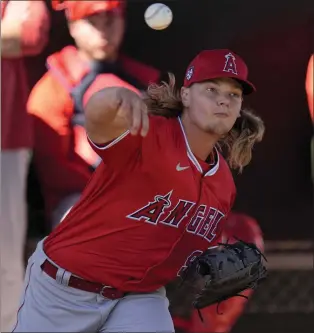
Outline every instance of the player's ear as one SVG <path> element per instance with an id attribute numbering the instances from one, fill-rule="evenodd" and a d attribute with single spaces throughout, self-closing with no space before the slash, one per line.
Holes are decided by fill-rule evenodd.
<path id="1" fill-rule="evenodd" d="M 190 103 L 190 89 L 185 87 L 182 87 L 180 92 L 182 103 L 184 107 L 189 107 Z"/>

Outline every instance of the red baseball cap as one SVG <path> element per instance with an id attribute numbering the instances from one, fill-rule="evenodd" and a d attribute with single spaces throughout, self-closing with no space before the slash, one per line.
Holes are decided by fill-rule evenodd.
<path id="1" fill-rule="evenodd" d="M 213 79 L 227 77 L 235 79 L 243 86 L 243 94 L 247 95 L 257 90 L 252 83 L 247 80 L 248 74 L 248 69 L 243 59 L 233 52 L 227 49 L 219 49 L 217 50 L 205 50 L 199 53 L 191 62 L 187 69 L 184 81 L 184 87 L 189 87 L 191 84 L 205 81 Z"/>
<path id="2" fill-rule="evenodd" d="M 98 0 L 100 1 L 86 0 L 73 1 L 67 0 L 52 0 L 52 7 L 56 10 L 65 10 L 68 20 L 73 21 L 77 20 L 105 11 L 109 11 L 116 10 L 119 14 L 123 12 L 124 1 L 114 0 Z"/>

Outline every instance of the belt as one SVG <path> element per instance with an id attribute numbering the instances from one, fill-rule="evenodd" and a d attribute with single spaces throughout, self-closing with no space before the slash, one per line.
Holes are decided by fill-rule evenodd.
<path id="1" fill-rule="evenodd" d="M 67 286 L 77 289 L 85 291 L 99 294 L 104 297 L 113 300 L 122 298 L 127 294 L 115 288 L 98 283 L 88 281 L 71 275 Z M 58 268 L 49 261 L 47 259 L 41 266 L 42 270 L 49 276 L 55 280 L 56 280 L 57 276 Z"/>

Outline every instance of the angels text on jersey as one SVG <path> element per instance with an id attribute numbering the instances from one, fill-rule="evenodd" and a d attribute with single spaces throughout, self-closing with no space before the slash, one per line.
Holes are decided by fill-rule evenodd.
<path id="1" fill-rule="evenodd" d="M 180 199 L 176 202 L 170 201 L 173 190 L 165 195 L 155 195 L 154 200 L 127 216 L 127 218 L 139 221 L 143 221 L 154 225 L 161 224 L 171 227 L 179 228 L 179 227 L 183 222 L 185 225 L 186 231 L 197 236 L 204 238 L 210 243 L 216 236 L 215 231 L 220 221 L 225 215 L 216 208 L 201 204 L 197 206 L 195 202 Z"/>

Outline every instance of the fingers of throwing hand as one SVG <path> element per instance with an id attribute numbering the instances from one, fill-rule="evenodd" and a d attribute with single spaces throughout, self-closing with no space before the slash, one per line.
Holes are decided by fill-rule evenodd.
<path id="1" fill-rule="evenodd" d="M 146 105 L 140 100 L 138 100 L 133 103 L 132 110 L 133 115 L 132 116 L 132 124 L 130 130 L 130 131 L 132 135 L 136 135 L 140 134 L 142 136 L 146 136 L 148 131 L 149 123 L 149 122 Z"/>

